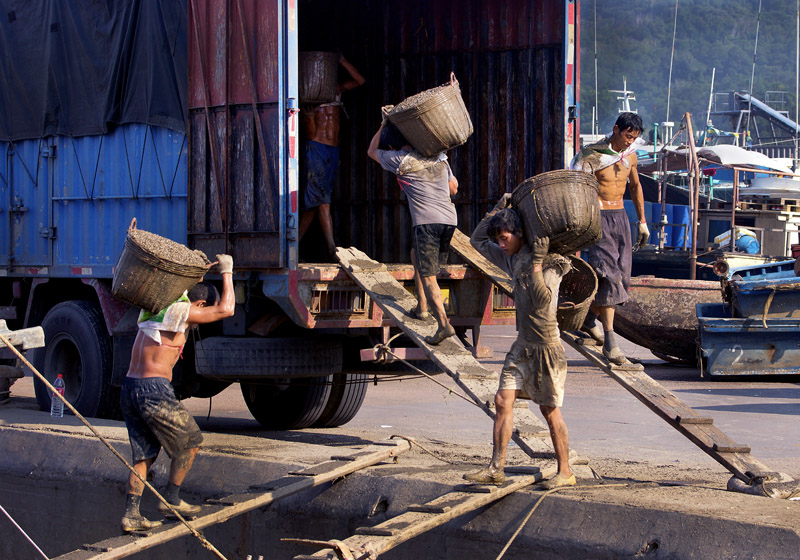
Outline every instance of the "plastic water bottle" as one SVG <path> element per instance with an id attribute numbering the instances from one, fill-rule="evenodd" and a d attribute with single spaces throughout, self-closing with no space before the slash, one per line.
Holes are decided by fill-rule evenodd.
<path id="1" fill-rule="evenodd" d="M 51 397 L 51 417 L 63 417 L 64 403 L 54 393 Z M 65 393 L 65 383 L 62 374 L 58 374 L 56 379 L 53 384 L 57 392 L 63 396 Z"/>

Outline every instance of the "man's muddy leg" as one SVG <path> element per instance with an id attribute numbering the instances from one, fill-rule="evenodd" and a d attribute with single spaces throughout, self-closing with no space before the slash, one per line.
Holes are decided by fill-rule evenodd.
<path id="1" fill-rule="evenodd" d="M 143 517 L 140 512 L 141 499 L 144 488 L 144 483 L 131 472 L 126 487 L 126 508 L 121 522 L 122 530 L 125 532 L 148 530 L 161 525 L 161 521 L 151 521 Z M 134 463 L 133 468 L 142 478 L 146 478 L 148 470 L 153 463 L 155 459 L 149 459 Z"/>
<path id="2" fill-rule="evenodd" d="M 414 271 L 414 280 L 417 296 L 418 304 L 414 312 L 417 318 L 424 319 L 429 317 L 428 301 L 426 296 L 424 287 L 418 271 L 418 263 L 417 263 L 415 250 L 412 246 L 410 253 L 411 260 Z"/>
<path id="3" fill-rule="evenodd" d="M 464 475 L 464 479 L 472 482 L 483 483 L 502 484 L 505 478 L 503 469 L 505 464 L 507 449 L 513 430 L 513 407 L 516 397 L 516 391 L 511 389 L 497 391 L 495 399 L 496 414 L 493 427 L 493 453 L 490 465 L 476 472 Z"/>
<path id="4" fill-rule="evenodd" d="M 548 490 L 560 487 L 573 486 L 576 484 L 576 480 L 570 468 L 569 463 L 568 430 L 561 413 L 560 408 L 540 405 L 540 410 L 548 425 L 556 457 L 558 470 L 557 474 L 542 484 L 541 487 Z"/>
<path id="5" fill-rule="evenodd" d="M 604 330 L 604 335 L 603 354 L 609 361 L 615 364 L 620 365 L 628 363 L 628 361 L 621 349 L 618 347 L 614 330 L 614 320 L 615 310 L 614 306 L 597 306 L 597 314 L 600 320 Z"/>
<path id="6" fill-rule="evenodd" d="M 435 334 L 424 339 L 427 344 L 437 345 L 447 338 L 454 335 L 455 331 L 448 321 L 444 307 L 442 295 L 435 276 L 428 276 L 421 279 L 430 307 L 432 313 L 438 324 L 438 328 Z"/>
<path id="7" fill-rule="evenodd" d="M 302 239 L 308 229 L 313 221 L 317 213 L 317 208 L 312 208 L 314 209 L 307 210 L 303 212 L 300 218 L 298 229 L 298 241 Z"/>
<path id="8" fill-rule="evenodd" d="M 320 204 L 318 211 L 319 220 L 323 235 L 325 239 L 329 255 L 335 258 L 336 245 L 334 239 L 331 212 L 330 210 L 331 204 Z"/>
<path id="9" fill-rule="evenodd" d="M 181 486 L 193 463 L 199 448 L 195 447 L 187 450 L 180 455 L 173 457 L 171 464 L 168 485 L 163 497 L 183 516 L 191 516 L 197 513 L 201 510 L 200 506 L 187 503 L 182 500 L 180 496 Z M 172 512 L 159 502 L 159 510 L 170 516 Z"/>

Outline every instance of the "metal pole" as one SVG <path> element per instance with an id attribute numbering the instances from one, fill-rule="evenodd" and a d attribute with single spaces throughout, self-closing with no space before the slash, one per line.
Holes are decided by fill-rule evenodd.
<path id="1" fill-rule="evenodd" d="M 594 3 L 594 68 L 595 90 L 595 105 L 596 111 L 592 121 L 596 132 L 593 134 L 599 134 L 599 116 L 598 93 L 598 68 L 597 45 L 596 36 L 597 38 L 597 28 L 596 24 L 597 20 L 596 10 L 597 6 L 597 0 L 595 0 Z"/>
<path id="2" fill-rule="evenodd" d="M 665 123 L 670 121 L 669 113 L 670 113 L 671 84 L 671 79 L 673 66 L 675 43 L 676 32 L 677 26 L 677 22 L 678 0 L 676 0 L 675 5 L 674 24 L 672 44 L 672 49 L 671 53 L 669 74 L 668 83 L 667 113 L 666 114 Z"/>
<path id="3" fill-rule="evenodd" d="M 708 128 L 710 121 L 710 113 L 712 106 L 713 95 L 715 76 L 715 66 L 712 70 L 712 75 L 710 92 L 707 113 L 706 121 L 705 126 L 705 132 L 703 136 L 703 146 L 705 146 L 707 140 Z"/>
<path id="4" fill-rule="evenodd" d="M 795 102 L 795 136 L 793 160 L 793 171 L 796 173 L 798 169 L 798 116 L 798 107 L 800 104 L 800 0 L 798 0 L 796 10 L 796 67 Z"/>
<path id="5" fill-rule="evenodd" d="M 750 135 L 751 114 L 753 93 L 754 76 L 756 61 L 761 11 L 761 0 L 759 0 L 759 7 L 757 19 L 756 33 L 752 68 L 751 75 L 747 121 L 746 131 L 744 140 L 745 146 Z"/>

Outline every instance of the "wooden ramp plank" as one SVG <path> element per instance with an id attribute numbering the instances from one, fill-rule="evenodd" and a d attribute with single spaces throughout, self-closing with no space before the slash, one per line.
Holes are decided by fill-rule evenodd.
<path id="1" fill-rule="evenodd" d="M 514 492 L 553 476 L 557 473 L 557 468 L 552 466 L 530 475 L 510 475 L 502 486 L 493 487 L 494 492 L 472 492 L 460 487 L 423 505 L 413 506 L 407 511 L 374 527 L 364 527 L 356 529 L 356 534 L 342 541 L 357 558 L 369 552 L 371 558 L 375 558 L 393 548 L 419 535 L 498 500 Z M 314 560 L 338 557 L 332 549 L 325 549 L 311 555 L 296 555 L 293 560 Z"/>
<path id="2" fill-rule="evenodd" d="M 562 332 L 561 336 L 564 341 L 620 384 L 635 397 L 737 477 L 750 484 L 753 472 L 771 472 L 769 468 L 750 454 L 750 447 L 735 442 L 715 426 L 711 418 L 700 415 L 676 396 L 647 375 L 640 364 L 633 367 L 614 367 L 605 359 L 599 347 L 585 345 L 580 337 L 574 333 Z M 498 267 L 484 268 L 483 261 L 487 260 L 471 246 L 466 235 L 456 230 L 454 237 L 457 241 L 451 245 L 464 260 L 481 272 L 503 291 L 507 292 L 510 279 L 502 270 L 498 274 Z"/>
<path id="3" fill-rule="evenodd" d="M 493 400 L 498 387 L 496 375 L 485 369 L 455 337 L 450 337 L 437 346 L 425 344 L 424 337 L 435 334 L 436 324 L 418 320 L 411 316 L 411 310 L 417 305 L 417 301 L 387 270 L 385 266 L 373 260 L 356 248 L 337 248 L 337 255 L 344 269 L 363 290 L 380 306 L 387 318 L 391 318 L 406 335 L 425 352 L 431 360 L 453 379 L 486 414 L 494 420 Z M 531 437 L 527 434 L 547 431 L 545 424 L 535 416 L 529 407 L 514 409 L 515 421 L 527 428 L 523 433 L 517 428 L 512 436 L 517 445 L 531 457 L 552 456 L 552 446 L 549 439 Z"/>
<path id="4" fill-rule="evenodd" d="M 279 479 L 276 489 L 261 493 L 244 494 L 236 494 L 229 496 L 230 505 L 204 505 L 202 512 L 188 523 L 198 531 L 206 527 L 223 522 L 249 511 L 266 506 L 274 502 L 392 458 L 410 449 L 411 445 L 407 440 L 397 440 L 388 445 L 382 444 L 369 446 L 355 453 L 353 461 L 343 461 L 337 470 L 324 470 L 318 475 L 294 477 L 294 484 L 287 484 L 285 478 Z M 170 523 L 143 534 L 132 534 L 114 537 L 92 544 L 58 557 L 52 560 L 110 560 L 121 559 L 175 539 L 191 534 L 187 527 L 178 523 Z M 223 498 L 215 502 L 226 504 L 227 500 Z M 268 487 L 269 483 L 262 486 Z"/>

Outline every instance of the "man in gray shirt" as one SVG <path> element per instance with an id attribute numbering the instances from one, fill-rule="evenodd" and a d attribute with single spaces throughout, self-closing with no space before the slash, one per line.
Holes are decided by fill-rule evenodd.
<path id="1" fill-rule="evenodd" d="M 456 333 L 447 318 L 440 289 L 436 280 L 442 256 L 447 254 L 457 220 L 455 207 L 450 197 L 457 192 L 458 183 L 451 170 L 444 153 L 427 159 L 414 151 L 396 127 L 390 123 L 384 122 L 371 140 L 367 154 L 386 170 L 394 173 L 408 200 L 414 231 L 414 242 L 411 257 L 415 270 L 415 281 L 418 297 L 418 305 L 414 312 L 415 317 L 423 320 L 428 317 L 428 305 L 438 324 L 436 334 L 424 338 L 426 343 L 436 345 Z"/>

